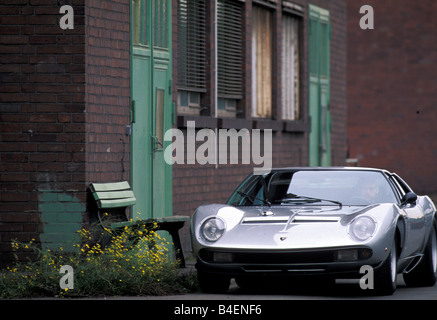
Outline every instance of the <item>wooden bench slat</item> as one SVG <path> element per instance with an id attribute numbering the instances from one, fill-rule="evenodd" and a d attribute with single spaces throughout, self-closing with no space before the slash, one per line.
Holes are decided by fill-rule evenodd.
<path id="1" fill-rule="evenodd" d="M 116 199 L 135 198 L 133 191 L 129 190 L 125 190 L 127 191 L 115 191 L 101 192 L 103 191 L 93 193 L 94 199 L 97 200 Z"/>
<path id="2" fill-rule="evenodd" d="M 123 182 L 105 183 L 93 183 L 89 186 L 92 192 L 106 191 L 129 190 L 130 186 L 128 182 L 126 181 L 121 181 Z"/>
<path id="3" fill-rule="evenodd" d="M 136 198 L 134 197 L 132 198 L 119 199 L 109 200 L 98 200 L 97 203 L 99 207 L 104 209 L 107 208 L 113 208 L 126 207 L 132 205 L 134 205 L 136 202 Z"/>

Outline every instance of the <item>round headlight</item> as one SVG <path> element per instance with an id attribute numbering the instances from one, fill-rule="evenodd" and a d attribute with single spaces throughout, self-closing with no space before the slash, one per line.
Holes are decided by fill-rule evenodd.
<path id="1" fill-rule="evenodd" d="M 371 218 L 367 216 L 362 216 L 364 217 L 359 217 L 352 222 L 350 226 L 350 232 L 353 238 L 360 241 L 364 241 L 369 239 L 374 233 L 376 229 L 376 222 Z"/>
<path id="2" fill-rule="evenodd" d="M 225 231 L 225 224 L 222 220 L 215 218 L 210 218 L 203 223 L 200 229 L 200 231 L 203 236 L 207 241 L 214 242 L 218 240 L 223 234 Z"/>

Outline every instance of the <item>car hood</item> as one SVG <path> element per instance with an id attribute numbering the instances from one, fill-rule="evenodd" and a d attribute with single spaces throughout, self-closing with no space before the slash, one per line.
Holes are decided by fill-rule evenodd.
<path id="1" fill-rule="evenodd" d="M 341 207 L 331 206 L 309 206 L 257 207 L 236 207 L 225 205 L 210 205 L 199 207 L 192 219 L 192 232 L 198 241 L 209 246 L 227 248 L 287 249 L 333 247 L 365 244 L 361 242 L 358 243 L 350 237 L 348 231 L 350 223 L 356 216 L 366 213 L 378 220 L 380 216 L 386 216 L 387 211 L 393 211 L 393 204 L 380 204 L 368 206 L 345 206 Z M 226 230 L 222 237 L 214 243 L 205 243 L 199 233 L 202 220 L 215 215 L 226 223 Z M 382 223 L 379 223 L 378 228 L 382 228 Z"/>

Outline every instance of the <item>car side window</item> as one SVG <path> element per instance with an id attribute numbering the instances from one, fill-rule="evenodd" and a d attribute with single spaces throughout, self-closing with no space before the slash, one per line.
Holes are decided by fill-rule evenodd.
<path id="1" fill-rule="evenodd" d="M 392 174 L 390 177 L 390 179 L 394 185 L 398 194 L 399 198 L 401 201 L 408 192 L 412 192 L 412 189 L 406 184 L 404 180 L 400 178 L 397 174 Z"/>
<path id="2" fill-rule="evenodd" d="M 394 174 L 395 179 L 397 180 L 402 189 L 405 193 L 412 192 L 414 191 L 412 190 L 405 181 L 396 174 Z"/>
<path id="3" fill-rule="evenodd" d="M 389 178 L 390 181 L 393 186 L 394 189 L 399 200 L 400 202 L 403 197 L 404 197 L 405 193 L 402 188 L 399 184 L 395 177 L 392 175 L 390 175 Z"/>

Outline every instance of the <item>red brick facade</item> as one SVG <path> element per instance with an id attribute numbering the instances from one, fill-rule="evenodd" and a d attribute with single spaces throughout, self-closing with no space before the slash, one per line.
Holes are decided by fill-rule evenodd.
<path id="1" fill-rule="evenodd" d="M 1 158 L 0 252 L 2 262 L 9 260 L 10 240 L 30 241 L 33 237 L 39 240 L 39 233 L 43 231 L 40 212 L 40 197 L 44 190 L 70 190 L 71 194 L 83 201 L 86 199 L 84 190 L 85 174 L 85 63 L 84 4 L 75 3 L 75 29 L 63 31 L 58 25 L 59 9 L 55 1 L 25 1 L 2 1 L 0 24 L 1 31 L 0 62 Z"/>
<path id="2" fill-rule="evenodd" d="M 126 125 L 130 125 L 130 48 L 130 8 L 128 0 L 118 1 L 99 0 L 86 2 L 85 10 L 86 40 L 85 44 L 86 110 L 86 125 L 84 129 L 86 146 L 86 182 L 101 182 L 129 180 L 129 166 L 130 142 L 129 137 L 126 133 Z"/>
<path id="3" fill-rule="evenodd" d="M 129 140 L 125 132 L 129 119 L 130 88 L 129 57 L 129 1 L 93 1 L 85 5 L 83 0 L 62 1 L 50 0 L 25 0 L 21 1 L 2 1 L 0 12 L 0 134 L 1 157 L 0 168 L 0 261 L 9 261 L 10 239 L 25 241 L 37 239 L 42 232 L 51 233 L 46 242 L 54 242 L 69 231 L 68 223 L 77 225 L 90 219 L 86 212 L 87 200 L 86 192 L 88 183 L 129 179 Z M 60 17 L 60 5 L 69 4 L 74 10 L 74 29 L 62 30 L 59 25 Z M 58 232 L 53 232 L 50 228 L 58 228 Z M 43 222 L 51 222 L 50 227 Z"/>
<path id="4" fill-rule="evenodd" d="M 437 186 L 435 182 L 437 157 L 436 125 L 437 119 L 436 105 L 437 99 L 435 92 L 435 67 L 437 63 L 437 44 L 435 40 L 437 2 L 430 0 L 415 2 L 406 0 L 392 1 L 362 1 L 352 0 L 348 2 L 348 123 L 349 157 L 357 158 L 360 166 L 382 167 L 396 172 L 404 178 L 417 193 L 437 193 Z M 360 16 L 359 11 L 363 4 L 372 5 L 374 12 L 374 30 L 362 30 L 359 25 Z"/>

